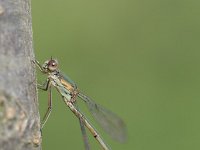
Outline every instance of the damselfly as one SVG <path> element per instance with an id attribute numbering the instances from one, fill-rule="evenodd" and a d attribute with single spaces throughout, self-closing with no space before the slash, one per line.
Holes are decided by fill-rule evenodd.
<path id="1" fill-rule="evenodd" d="M 80 92 L 75 83 L 68 76 L 64 76 L 60 71 L 58 68 L 58 61 L 54 59 L 50 58 L 52 59 L 46 60 L 42 66 L 37 60 L 33 61 L 38 67 L 42 73 L 46 74 L 48 76 L 46 81 L 44 84 L 40 85 L 38 83 L 38 88 L 43 89 L 41 90 L 49 91 L 48 108 L 45 114 L 41 124 L 41 129 L 42 129 L 46 122 L 50 114 L 52 106 L 52 101 L 51 86 L 54 86 L 61 95 L 65 103 L 76 116 L 79 119 L 84 140 L 86 147 L 86 149 L 89 149 L 89 147 L 86 135 L 85 128 L 86 126 L 93 136 L 99 143 L 104 150 L 109 150 L 108 146 L 105 143 L 102 139 L 99 134 L 93 127 L 85 116 L 80 112 L 76 103 L 77 99 L 77 97 L 81 98 L 86 104 L 88 108 L 92 115 L 103 129 L 114 139 L 118 141 L 122 142 L 125 140 L 126 136 L 125 125 L 123 121 L 117 115 L 94 102 L 92 99 Z"/>

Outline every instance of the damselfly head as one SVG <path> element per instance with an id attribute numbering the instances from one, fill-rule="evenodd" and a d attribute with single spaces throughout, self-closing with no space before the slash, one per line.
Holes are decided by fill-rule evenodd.
<path id="1" fill-rule="evenodd" d="M 50 60 L 45 61 L 43 65 L 42 66 L 46 73 L 47 72 L 53 72 L 57 70 L 58 66 L 58 61 L 56 60 L 51 58 Z"/>

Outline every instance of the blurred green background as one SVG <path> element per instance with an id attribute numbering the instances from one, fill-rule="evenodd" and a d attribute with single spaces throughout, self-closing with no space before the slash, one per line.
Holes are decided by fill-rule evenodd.
<path id="1" fill-rule="evenodd" d="M 101 0 L 97 1 L 91 0 L 55 0 L 32 0 L 32 7 L 34 42 L 34 47 L 37 59 L 42 63 L 52 56 L 58 59 L 60 64 L 60 69 L 72 78 L 78 85 L 81 90 L 92 98 L 97 102 L 115 112 L 126 121 L 128 133 L 128 140 L 123 144 L 113 141 L 108 135 L 104 133 L 94 121 L 83 104 L 80 104 L 84 112 L 95 126 L 101 133 L 103 137 L 113 150 L 200 150 L 200 144 L 200 53 L 200 1 L 196 0 L 192 0 L 188 1 L 184 0 L 136 0 L 132 1 L 128 0 Z M 79 124 L 76 118 L 64 104 L 59 94 L 54 89 L 53 98 L 53 111 L 43 131 L 43 150 L 68 149 L 80 150 L 84 149 L 80 131 Z M 39 91 L 40 114 L 44 114 L 47 107 L 47 93 Z M 88 132 L 90 139 L 92 150 L 97 150 L 101 148 Z M 38 81 L 41 82 L 46 78 L 38 72 Z"/>

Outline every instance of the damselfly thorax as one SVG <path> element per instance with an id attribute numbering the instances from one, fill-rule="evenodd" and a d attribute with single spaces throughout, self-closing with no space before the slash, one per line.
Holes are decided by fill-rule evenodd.
<path id="1" fill-rule="evenodd" d="M 74 103 L 76 100 L 76 98 L 79 92 L 78 88 L 74 85 L 73 85 L 66 80 L 62 78 L 62 76 L 58 73 L 60 72 L 55 72 L 57 73 L 53 73 L 49 74 L 48 78 L 49 78 L 52 85 L 57 89 L 60 94 L 61 92 L 61 95 L 68 98 L 68 100 L 69 100 Z"/>

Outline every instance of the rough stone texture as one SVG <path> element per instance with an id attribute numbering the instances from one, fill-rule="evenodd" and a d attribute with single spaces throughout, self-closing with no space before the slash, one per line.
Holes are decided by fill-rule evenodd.
<path id="1" fill-rule="evenodd" d="M 32 45 L 32 32 L 31 13 L 31 9 L 30 0 L 0 0 L 0 150 L 36 150 L 40 149 L 41 138 L 37 96 L 36 89 L 36 84 L 34 66 L 32 62 L 34 55 Z"/>

